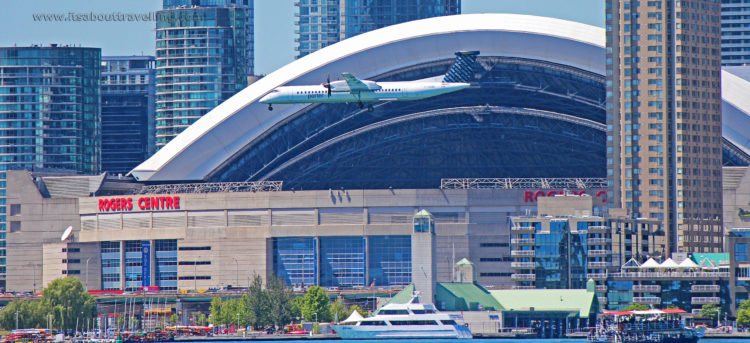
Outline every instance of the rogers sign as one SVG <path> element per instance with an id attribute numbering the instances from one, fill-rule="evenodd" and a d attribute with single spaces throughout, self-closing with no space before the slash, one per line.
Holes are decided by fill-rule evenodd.
<path id="1" fill-rule="evenodd" d="M 540 197 L 559 195 L 563 195 L 566 194 L 566 191 L 544 191 L 541 190 L 537 191 L 524 191 L 524 202 L 536 202 L 537 198 Z M 597 199 L 601 199 L 601 203 L 606 203 L 607 199 L 606 197 L 607 193 L 605 190 L 600 190 L 596 192 L 595 196 Z M 581 190 L 579 191 L 567 191 L 568 194 L 581 195 L 587 195 L 587 191 Z"/>
<path id="2" fill-rule="evenodd" d="M 139 197 L 135 202 L 132 197 L 120 198 L 109 198 L 99 199 L 98 204 L 98 210 L 101 212 L 115 212 L 132 211 L 135 203 L 140 210 L 161 210 L 180 209 L 180 196 L 161 196 L 159 197 Z"/>

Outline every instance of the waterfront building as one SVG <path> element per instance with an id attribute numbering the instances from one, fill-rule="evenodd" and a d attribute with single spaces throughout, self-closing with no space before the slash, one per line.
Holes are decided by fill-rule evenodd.
<path id="1" fill-rule="evenodd" d="M 155 58 L 151 56 L 106 56 L 102 58 L 101 85 L 101 121 L 102 139 L 101 154 L 102 166 L 101 170 L 115 174 L 126 174 L 135 167 L 155 152 Z"/>
<path id="2" fill-rule="evenodd" d="M 750 0 L 721 0 L 721 31 L 722 65 L 727 66 L 735 66 L 750 65 Z"/>
<path id="3" fill-rule="evenodd" d="M 461 0 L 421 0 L 415 1 L 393 0 L 300 0 L 295 2 L 297 10 L 295 23 L 296 27 L 297 57 L 299 58 L 337 42 L 360 34 L 387 26 L 409 21 L 433 17 L 460 14 L 461 8 Z"/>
<path id="4" fill-rule="evenodd" d="M 20 231 L 19 222 L 5 220 L 20 213 L 20 209 L 6 205 L 6 171 L 12 169 L 42 170 L 46 169 L 80 173 L 97 173 L 100 169 L 101 130 L 100 125 L 100 73 L 101 53 L 99 49 L 53 45 L 47 46 L 15 47 L 0 47 L 0 119 L 3 129 L 0 134 L 0 289 L 6 285 L 6 258 L 13 260 L 13 256 L 6 256 L 6 233 Z"/>
<path id="5" fill-rule="evenodd" d="M 727 247 L 728 253 L 731 257 L 729 260 L 730 266 L 729 270 L 732 276 L 731 281 L 732 293 L 736 295 L 731 299 L 735 300 L 731 304 L 733 312 L 737 310 L 741 301 L 750 299 L 750 258 L 748 254 L 748 247 L 750 247 L 750 228 L 736 228 L 729 231 L 727 237 Z"/>
<path id="6" fill-rule="evenodd" d="M 667 241 L 668 252 L 719 252 L 723 246 L 721 176 L 722 150 L 720 2 L 716 0 L 702 0 L 686 2 L 608 0 L 606 4 L 607 124 L 607 175 L 610 185 L 608 200 L 612 208 L 621 209 L 627 217 L 656 219 L 662 222 Z"/>
<path id="7" fill-rule="evenodd" d="M 247 0 L 164 0 L 164 9 L 157 12 L 156 35 L 156 145 L 158 150 L 187 127 L 228 98 L 247 86 L 249 76 L 253 75 L 253 1 Z"/>

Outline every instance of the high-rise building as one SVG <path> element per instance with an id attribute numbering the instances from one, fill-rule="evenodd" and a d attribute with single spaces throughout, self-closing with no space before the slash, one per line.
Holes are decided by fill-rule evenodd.
<path id="1" fill-rule="evenodd" d="M 610 207 L 620 209 L 633 219 L 643 217 L 662 221 L 670 252 L 718 251 L 722 249 L 721 120 L 721 86 L 720 77 L 721 51 L 720 0 L 664 1 L 658 0 L 640 1 L 608 0 L 606 4 L 607 124 L 607 167 Z"/>
<path id="2" fill-rule="evenodd" d="M 731 66 L 750 65 L 750 0 L 722 0 L 721 9 L 721 16 L 722 60 L 722 65 Z"/>
<path id="3" fill-rule="evenodd" d="M 300 0 L 295 3 L 298 9 L 297 33 L 297 41 L 298 58 L 344 39 L 366 32 L 394 24 L 420 19 L 447 15 L 460 14 L 461 8 L 461 0 Z"/>
<path id="4" fill-rule="evenodd" d="M 167 144 L 170 140 L 213 108 L 248 85 L 248 76 L 253 75 L 253 0 L 163 0 L 164 9 L 157 12 L 156 35 L 156 65 L 157 69 L 156 110 L 156 145 L 157 149 Z"/>
<path id="5" fill-rule="evenodd" d="M 13 169 L 41 170 L 46 169 L 63 170 L 91 174 L 100 171 L 100 74 L 101 52 L 99 48 L 70 47 L 53 45 L 48 46 L 16 47 L 0 47 L 0 124 L 4 128 L 0 133 L 0 287 L 5 287 L 6 268 L 5 233 L 20 230 L 20 222 L 5 219 L 22 213 L 22 208 L 12 206 L 6 208 L 6 170 Z"/>
<path id="6" fill-rule="evenodd" d="M 101 150 L 102 170 L 112 173 L 120 173 L 125 174 L 142 162 L 155 152 L 155 58 L 151 56 L 111 56 L 102 58 L 101 121 L 102 141 Z"/>

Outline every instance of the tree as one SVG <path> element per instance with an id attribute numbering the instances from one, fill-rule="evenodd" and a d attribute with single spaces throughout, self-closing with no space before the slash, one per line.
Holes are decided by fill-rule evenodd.
<path id="1" fill-rule="evenodd" d="M 207 325 L 207 319 L 206 315 L 202 312 L 194 312 L 192 313 L 193 321 L 194 325 L 203 326 Z"/>
<path id="2" fill-rule="evenodd" d="M 741 309 L 739 310 L 738 311 L 737 319 L 736 321 L 738 326 L 742 327 L 746 327 L 750 326 L 750 309 Z"/>
<path id="3" fill-rule="evenodd" d="M 718 305 L 712 304 L 704 304 L 700 310 L 700 314 L 702 318 L 706 318 L 712 320 L 713 324 L 714 322 L 715 324 L 718 317 L 720 309 Z"/>
<path id="4" fill-rule="evenodd" d="M 96 316 L 96 301 L 93 296 L 86 291 L 78 278 L 70 277 L 54 279 L 43 291 L 43 295 L 41 299 L 41 305 L 43 309 L 44 316 L 49 313 L 53 318 L 53 327 L 63 329 L 73 329 L 76 325 L 76 319 L 88 318 L 92 318 Z"/>
<path id="5" fill-rule="evenodd" d="M 355 311 L 356 311 L 365 318 L 367 316 L 367 312 L 362 309 L 356 304 L 355 304 L 350 307 L 348 312 L 347 314 L 347 318 Z"/>
<path id="6" fill-rule="evenodd" d="M 317 320 L 321 322 L 327 322 L 332 320 L 331 314 L 328 306 L 330 301 L 324 289 L 318 286 L 314 286 L 309 288 L 307 292 L 301 300 L 301 313 L 306 321 L 312 321 L 316 319 L 315 313 L 317 313 Z"/>
<path id="7" fill-rule="evenodd" d="M 347 318 L 349 311 L 343 303 L 340 297 L 338 297 L 335 302 L 329 304 L 329 311 L 335 319 L 333 320 L 341 321 Z"/>
<path id="8" fill-rule="evenodd" d="M 247 297 L 248 321 L 251 326 L 257 329 L 259 329 L 270 323 L 269 317 L 267 293 L 263 289 L 263 281 L 260 275 L 256 274 L 253 279 L 248 289 Z"/>
<path id="9" fill-rule="evenodd" d="M 272 323 L 276 328 L 280 328 L 292 322 L 292 317 L 291 302 L 293 298 L 293 293 L 291 289 L 287 287 L 286 283 L 273 274 L 268 277 L 266 289 L 267 295 L 266 297 L 269 310 L 268 313 Z"/>
<path id="10" fill-rule="evenodd" d="M 749 300 L 745 300 L 741 302 L 738 308 L 738 310 L 750 310 L 750 298 Z"/>
<path id="11" fill-rule="evenodd" d="M 14 300 L 0 311 L 0 327 L 6 330 L 11 330 L 16 328 L 16 312 L 18 312 L 18 328 L 24 328 L 47 327 L 46 314 L 42 306 L 40 301 L 20 300 Z"/>
<path id="12" fill-rule="evenodd" d="M 649 308 L 649 306 L 648 305 L 640 304 L 632 304 L 622 310 L 624 311 L 643 310 L 648 310 Z"/>

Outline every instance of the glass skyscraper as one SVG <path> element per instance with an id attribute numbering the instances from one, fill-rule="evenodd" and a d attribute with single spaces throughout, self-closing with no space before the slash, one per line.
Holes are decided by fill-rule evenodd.
<path id="1" fill-rule="evenodd" d="M 113 56 L 102 58 L 102 83 L 101 96 L 102 146 L 101 150 L 102 170 L 115 174 L 118 173 L 125 174 L 142 162 L 155 152 L 155 58 L 151 56 Z"/>
<path id="2" fill-rule="evenodd" d="M 298 8 L 296 26 L 298 58 L 344 39 L 366 32 L 394 24 L 420 19 L 447 15 L 460 14 L 461 0 L 299 0 L 295 3 Z"/>
<path id="3" fill-rule="evenodd" d="M 26 169 L 31 170 L 50 169 L 65 170 L 88 174 L 98 173 L 100 169 L 100 149 L 101 139 L 100 116 L 100 74 L 101 52 L 100 48 L 89 48 L 58 46 L 54 44 L 49 46 L 13 47 L 0 47 L 0 148 L 0 288 L 5 286 L 6 265 L 5 236 L 8 229 L 12 232 L 15 228 L 7 226 L 6 215 L 14 215 L 6 209 L 5 169 Z"/>
<path id="4" fill-rule="evenodd" d="M 156 148 L 160 148 L 198 119 L 219 104 L 248 85 L 247 77 L 253 74 L 253 2 L 249 0 L 163 0 L 164 10 L 157 12 L 156 35 L 156 83 Z"/>
<path id="5" fill-rule="evenodd" d="M 722 54 L 722 65 L 729 66 L 733 66 L 750 65 L 750 0 L 722 0 L 721 9 L 721 32 Z"/>

